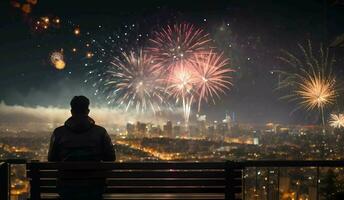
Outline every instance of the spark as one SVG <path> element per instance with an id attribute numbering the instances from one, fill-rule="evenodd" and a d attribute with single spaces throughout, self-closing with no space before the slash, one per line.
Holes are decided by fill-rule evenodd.
<path id="1" fill-rule="evenodd" d="M 80 36 L 80 28 L 75 28 L 74 30 L 74 34 L 78 36 L 79 34 Z"/>
<path id="2" fill-rule="evenodd" d="M 49 17 L 44 17 L 42 18 L 45 23 L 49 23 L 50 20 Z"/>
<path id="3" fill-rule="evenodd" d="M 343 128 L 344 126 L 344 114 L 331 114 L 330 116 L 329 125 L 333 128 Z"/>
<path id="4" fill-rule="evenodd" d="M 91 52 L 87 52 L 86 55 L 87 58 L 92 58 L 94 54 Z"/>

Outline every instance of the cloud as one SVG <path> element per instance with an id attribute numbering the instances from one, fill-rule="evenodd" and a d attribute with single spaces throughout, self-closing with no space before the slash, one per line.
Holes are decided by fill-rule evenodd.
<path id="1" fill-rule="evenodd" d="M 22 130 L 33 131 L 49 131 L 58 126 L 63 125 L 64 121 L 70 116 L 70 110 L 66 108 L 51 106 L 35 106 L 9 105 L 1 101 L 0 106 L 0 127 L 16 131 Z M 154 116 L 151 112 L 144 115 L 131 112 L 126 112 L 119 109 L 103 107 L 94 107 L 90 109 L 90 116 L 95 120 L 97 124 L 112 128 L 117 125 L 121 126 L 130 121 L 133 122 L 139 121 L 157 123 L 164 123 L 168 119 L 180 119 L 180 111 L 173 111 L 176 113 L 172 113 L 165 112 L 158 116 Z"/>

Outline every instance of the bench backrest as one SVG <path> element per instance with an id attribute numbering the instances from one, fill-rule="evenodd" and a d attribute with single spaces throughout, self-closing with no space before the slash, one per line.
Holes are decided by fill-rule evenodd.
<path id="1" fill-rule="evenodd" d="M 107 183 L 104 195 L 109 199 L 116 199 L 116 195 L 127 194 L 151 194 L 178 194 L 183 196 L 183 200 L 189 194 L 193 194 L 193 199 L 197 193 L 204 199 L 205 195 L 211 194 L 208 199 L 215 198 L 236 200 L 242 199 L 242 171 L 240 167 L 236 167 L 232 162 L 204 162 L 200 163 L 190 162 L 151 162 L 129 163 L 115 163 L 111 162 L 93 163 L 84 162 L 72 163 L 53 163 L 31 162 L 27 164 L 27 175 L 30 181 L 30 194 L 31 198 L 36 200 L 43 199 L 48 196 L 57 198 L 57 190 L 56 188 L 57 178 L 62 177 L 58 170 L 63 171 L 63 178 L 67 177 L 71 179 L 76 179 L 81 181 L 107 177 Z M 124 195 L 119 199 L 124 199 Z M 79 184 L 76 180 L 75 184 Z"/>

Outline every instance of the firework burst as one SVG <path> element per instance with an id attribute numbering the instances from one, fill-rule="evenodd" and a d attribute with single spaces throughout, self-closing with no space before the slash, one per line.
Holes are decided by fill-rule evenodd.
<path id="1" fill-rule="evenodd" d="M 317 57 L 314 56 L 310 40 L 306 48 L 300 44 L 299 47 L 303 54 L 304 59 L 300 59 L 293 54 L 286 51 L 284 51 L 286 57 L 280 57 L 281 60 L 287 63 L 291 67 L 291 71 L 278 71 L 280 76 L 280 80 L 278 89 L 288 89 L 291 93 L 281 98 L 289 99 L 293 101 L 297 101 L 299 105 L 296 110 L 302 107 L 309 111 L 315 109 L 321 112 L 323 125 L 325 124 L 324 115 L 324 109 L 334 103 L 336 99 L 338 91 L 338 86 L 335 75 L 332 72 L 332 66 L 334 62 L 334 58 L 329 58 L 329 50 L 327 49 L 320 48 L 320 55 Z"/>
<path id="2" fill-rule="evenodd" d="M 215 97 L 220 98 L 220 94 L 225 94 L 226 92 L 232 84 L 231 77 L 229 73 L 235 71 L 229 67 L 229 60 L 223 56 L 223 53 L 218 54 L 213 52 L 211 52 L 208 54 L 200 56 L 196 56 L 194 64 L 195 78 L 196 85 L 196 89 L 198 96 L 198 110 L 200 110 L 202 100 L 203 101 L 207 102 L 210 100 L 215 104 Z"/>
<path id="3" fill-rule="evenodd" d="M 186 65 L 190 63 L 194 58 L 195 55 L 199 54 L 208 53 L 211 42 L 211 40 L 208 33 L 207 35 L 202 29 L 198 28 L 191 24 L 185 23 L 179 24 L 169 25 L 159 31 L 153 32 L 153 36 L 150 40 L 150 47 L 146 49 L 155 56 L 158 62 L 160 62 L 164 68 L 168 71 L 181 64 Z"/>
<path id="4" fill-rule="evenodd" d="M 108 93 L 107 99 L 109 100 L 109 103 L 113 102 L 120 106 L 124 106 L 126 110 L 134 107 L 139 112 L 144 112 L 150 109 L 155 113 L 161 109 L 161 105 L 165 102 L 164 93 L 165 95 L 165 90 L 162 86 L 161 69 L 159 65 L 155 63 L 153 57 L 146 54 L 141 50 L 137 53 L 133 52 L 128 53 L 123 53 L 119 58 L 115 58 L 106 74 L 105 73 L 106 78 L 104 83 L 105 89 Z"/>
<path id="5" fill-rule="evenodd" d="M 329 125 L 333 128 L 343 128 L 344 126 L 344 114 L 331 114 L 330 116 Z"/>
<path id="6" fill-rule="evenodd" d="M 295 91 L 297 95 L 301 98 L 300 104 L 304 107 L 309 110 L 316 109 L 314 108 L 322 109 L 325 107 L 324 106 L 333 104 L 335 101 L 336 97 L 335 82 L 336 84 L 335 78 L 334 80 L 332 76 L 326 77 L 324 77 L 324 75 L 320 73 L 321 74 L 315 74 L 306 76 L 302 82 L 298 83 L 299 85 L 297 90 Z"/>

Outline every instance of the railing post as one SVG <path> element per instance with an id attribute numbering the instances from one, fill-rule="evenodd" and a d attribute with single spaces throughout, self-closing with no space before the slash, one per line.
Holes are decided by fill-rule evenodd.
<path id="1" fill-rule="evenodd" d="M 243 173 L 242 178 L 242 190 L 243 198 L 241 199 L 246 200 L 246 193 L 245 189 L 246 185 L 246 168 L 241 169 L 243 170 L 242 173 Z"/>
<path id="2" fill-rule="evenodd" d="M 233 200 L 235 199 L 234 182 L 234 173 L 233 162 L 229 161 L 226 161 L 225 167 L 226 180 L 225 197 L 226 200 Z"/>
<path id="3" fill-rule="evenodd" d="M 0 200 L 9 200 L 10 182 L 9 164 L 4 162 L 3 162 L 1 163 L 0 164 Z"/>
<path id="4" fill-rule="evenodd" d="M 256 198 L 254 199 L 257 200 L 258 200 L 258 170 L 256 166 L 255 169 L 255 194 L 254 194 Z"/>
<path id="5" fill-rule="evenodd" d="M 277 182 L 278 186 L 278 200 L 280 199 L 280 167 L 278 167 L 278 177 L 277 181 L 278 183 Z"/>
<path id="6" fill-rule="evenodd" d="M 39 182 L 40 180 L 39 170 L 36 165 L 33 164 L 38 162 L 36 161 L 32 161 L 26 165 L 30 165 L 29 166 L 31 176 L 30 181 L 30 199 L 36 200 L 40 200 L 41 199 L 40 194 Z M 28 169 L 28 166 L 27 167 Z"/>
<path id="7" fill-rule="evenodd" d="M 320 175 L 319 166 L 317 166 L 316 182 L 316 189 L 317 193 L 316 196 L 316 200 L 319 200 L 319 187 Z"/>
<path id="8" fill-rule="evenodd" d="M 271 169 L 267 168 L 267 188 L 266 186 L 267 190 L 267 200 L 270 200 L 270 170 Z"/>

